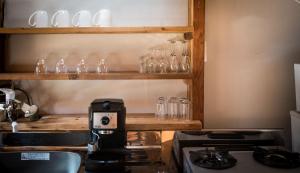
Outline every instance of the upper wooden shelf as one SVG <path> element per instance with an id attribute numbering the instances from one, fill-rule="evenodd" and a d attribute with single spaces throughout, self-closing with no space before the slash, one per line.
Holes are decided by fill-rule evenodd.
<path id="1" fill-rule="evenodd" d="M 114 72 L 110 73 L 103 73 L 99 74 L 95 73 L 77 74 L 76 73 L 60 74 L 51 73 L 47 74 L 42 74 L 38 75 L 34 73 L 0 73 L 0 80 L 153 80 L 158 79 L 156 80 L 163 79 L 192 79 L 192 74 L 182 73 L 178 73 L 174 74 L 170 73 L 166 74 L 161 74 L 157 73 L 153 74 L 146 74 L 135 72 Z"/>
<path id="2" fill-rule="evenodd" d="M 89 130 L 88 123 L 88 115 L 45 115 L 39 120 L 35 122 L 28 122 L 27 120 L 21 119 L 17 120 L 18 124 L 18 130 L 22 132 L 23 131 L 85 131 Z M 203 127 L 199 120 L 188 121 L 178 120 L 164 120 L 156 119 L 153 114 L 146 114 L 140 113 L 142 114 L 127 114 L 126 123 L 126 130 L 130 131 L 139 130 L 199 130 Z M 7 122 L 0 122 L 0 131 L 11 131 L 11 124 Z"/>
<path id="3" fill-rule="evenodd" d="M 69 28 L 0 28 L 0 34 L 116 34 L 137 33 L 185 33 L 194 32 L 194 28 L 192 26 L 190 27 L 98 27 L 76 28 L 75 27 Z"/>

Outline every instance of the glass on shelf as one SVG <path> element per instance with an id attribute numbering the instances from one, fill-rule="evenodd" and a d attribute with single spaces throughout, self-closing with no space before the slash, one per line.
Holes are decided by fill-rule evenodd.
<path id="1" fill-rule="evenodd" d="M 178 119 L 178 98 L 176 97 L 170 97 L 168 101 L 168 118 L 172 119 L 176 119 L 174 120 Z"/>
<path id="2" fill-rule="evenodd" d="M 182 44 L 182 50 L 180 64 L 180 71 L 183 72 L 187 73 L 190 72 L 190 60 L 188 48 L 188 44 L 187 41 L 183 40 L 179 42 L 183 43 Z"/>
<path id="3" fill-rule="evenodd" d="M 191 119 L 190 114 L 190 100 L 186 98 L 179 98 L 179 119 L 185 120 L 189 120 Z"/>
<path id="4" fill-rule="evenodd" d="M 177 44 L 176 46 L 176 41 L 172 40 L 170 40 L 170 50 L 169 65 L 170 72 L 175 73 L 177 73 L 179 69 L 179 65 L 178 58 L 176 54 L 176 50 Z"/>
<path id="5" fill-rule="evenodd" d="M 140 62 L 139 67 L 139 72 L 142 73 L 147 73 L 147 57 L 145 54 L 143 57 L 142 55 L 139 59 L 139 64 Z"/>
<path id="6" fill-rule="evenodd" d="M 151 56 L 151 57 L 147 59 L 147 73 L 156 73 L 156 69 L 157 65 L 155 60 L 153 56 Z"/>
<path id="7" fill-rule="evenodd" d="M 163 97 L 159 97 L 158 101 L 157 99 L 156 108 L 156 112 L 155 114 L 156 118 L 161 119 L 166 119 L 167 117 L 168 112 L 167 108 L 166 99 Z"/>
<path id="8" fill-rule="evenodd" d="M 47 74 L 48 72 L 48 68 L 46 62 L 46 58 L 42 58 L 38 59 L 38 60 L 35 67 L 35 72 L 37 75 L 40 74 Z"/>
<path id="9" fill-rule="evenodd" d="M 174 54 L 173 53 L 170 57 L 170 63 L 169 67 L 170 65 L 169 69 L 170 67 L 170 72 L 175 73 L 177 73 L 179 70 L 179 64 L 177 56 Z"/>
<path id="10" fill-rule="evenodd" d="M 97 64 L 97 70 L 96 68 L 97 73 L 107 73 L 109 71 L 108 66 L 105 59 L 100 59 L 98 63 Z"/>
<path id="11" fill-rule="evenodd" d="M 59 74 L 60 73 L 67 73 L 68 71 L 68 69 L 66 65 L 65 66 L 65 62 L 64 58 L 62 58 L 56 63 L 55 72 Z"/>
<path id="12" fill-rule="evenodd" d="M 88 71 L 88 69 L 85 62 L 85 59 L 81 59 L 76 68 L 77 75 L 78 74 L 83 73 L 87 73 Z"/>

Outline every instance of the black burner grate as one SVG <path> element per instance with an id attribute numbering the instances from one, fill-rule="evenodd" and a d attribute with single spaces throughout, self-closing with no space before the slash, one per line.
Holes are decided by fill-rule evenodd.
<path id="1" fill-rule="evenodd" d="M 292 153 L 287 151 L 285 151 L 278 149 L 269 149 L 269 150 L 257 147 L 254 151 L 253 154 L 254 159 L 260 163 L 265 165 L 268 166 L 276 168 L 282 168 L 289 169 L 296 168 L 300 167 L 300 154 L 296 153 Z"/>
<path id="2" fill-rule="evenodd" d="M 237 161 L 234 157 L 229 154 L 228 151 L 207 150 L 206 150 L 201 150 L 197 151 L 190 151 L 190 158 L 193 164 L 197 165 L 197 166 L 209 169 L 215 169 L 219 170 L 231 168 L 231 167 L 235 166 L 235 165 Z"/>

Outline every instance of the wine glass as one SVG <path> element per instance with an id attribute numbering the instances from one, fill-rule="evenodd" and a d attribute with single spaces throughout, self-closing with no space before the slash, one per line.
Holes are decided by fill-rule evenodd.
<path id="1" fill-rule="evenodd" d="M 82 58 L 78 64 L 76 68 L 76 71 L 78 74 L 83 73 L 87 73 L 88 72 L 88 68 L 86 66 L 85 59 Z"/>
<path id="2" fill-rule="evenodd" d="M 62 58 L 56 63 L 55 72 L 58 73 L 67 73 L 68 71 L 68 69 L 66 65 L 65 66 L 65 62 L 64 58 Z"/>
<path id="3" fill-rule="evenodd" d="M 182 54 L 180 62 L 180 71 L 182 72 L 186 72 L 186 73 L 190 71 L 190 59 L 188 50 L 188 46 L 187 41 L 183 40 L 182 42 L 181 40 L 182 46 Z"/>
<path id="4" fill-rule="evenodd" d="M 40 74 L 47 74 L 48 70 L 48 68 L 46 62 L 46 58 L 39 58 L 36 64 L 35 68 L 35 72 L 37 75 Z"/>
<path id="5" fill-rule="evenodd" d="M 170 40 L 170 64 L 169 63 L 170 72 L 177 73 L 179 69 L 179 65 L 178 58 L 176 54 L 176 41 L 172 40 Z"/>

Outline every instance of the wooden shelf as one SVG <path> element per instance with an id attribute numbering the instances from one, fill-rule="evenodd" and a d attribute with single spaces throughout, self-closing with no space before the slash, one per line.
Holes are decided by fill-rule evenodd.
<path id="1" fill-rule="evenodd" d="M 80 28 L 76 28 L 72 27 L 74 28 L 0 28 L 0 34 L 116 34 L 137 33 L 185 33 L 194 32 L 194 28 L 192 27 L 94 27 Z"/>
<path id="2" fill-rule="evenodd" d="M 18 121 L 18 127 L 19 131 L 85 131 L 89 130 L 88 123 L 88 115 L 45 115 L 39 120 L 35 122 L 28 122 L 28 120 L 20 119 Z M 199 120 L 192 121 L 174 120 L 160 120 L 155 118 L 153 114 L 127 114 L 126 124 L 126 128 L 128 131 L 141 130 L 199 130 L 203 127 Z M 7 122 L 0 122 L 0 131 L 11 131 L 11 124 Z"/>
<path id="3" fill-rule="evenodd" d="M 0 80 L 145 80 L 166 79 L 191 79 L 193 75 L 187 73 L 169 74 L 144 74 L 136 72 L 125 72 L 117 73 L 111 72 L 113 73 L 107 73 L 99 74 L 95 73 L 79 74 L 74 73 L 62 74 L 57 74 L 53 73 L 45 74 L 38 75 L 34 73 L 0 73 Z"/>

